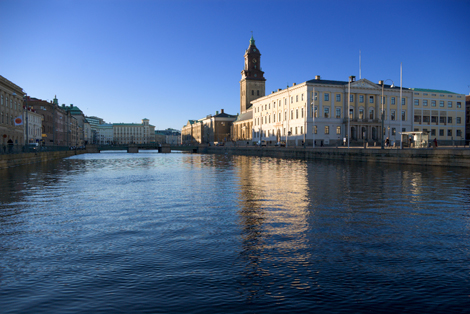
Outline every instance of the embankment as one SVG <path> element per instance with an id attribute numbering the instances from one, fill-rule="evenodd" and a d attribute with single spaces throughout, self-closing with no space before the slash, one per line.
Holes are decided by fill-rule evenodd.
<path id="1" fill-rule="evenodd" d="M 83 154 L 89 152 L 86 150 L 67 150 L 65 151 L 39 152 L 37 153 L 31 152 L 32 153 L 10 154 L 4 154 L 0 155 L 0 169 L 3 168 L 13 167 L 23 165 L 37 163 L 42 162 L 69 157 L 74 155 Z"/>
<path id="2" fill-rule="evenodd" d="M 359 161 L 373 163 L 387 163 L 416 165 L 462 167 L 470 168 L 470 149 L 466 148 L 432 149 L 386 149 L 340 148 L 295 148 L 273 147 L 200 147 L 199 153 L 227 154 L 268 157 L 301 159 L 306 160 L 325 159 L 351 161 Z"/>

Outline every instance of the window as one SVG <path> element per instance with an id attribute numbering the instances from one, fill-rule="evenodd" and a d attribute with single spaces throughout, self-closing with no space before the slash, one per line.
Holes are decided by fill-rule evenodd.
<path id="1" fill-rule="evenodd" d="M 431 116 L 431 123 L 437 123 L 437 116 Z"/>
<path id="2" fill-rule="evenodd" d="M 254 90 L 252 90 L 252 95 L 254 95 Z"/>
<path id="3" fill-rule="evenodd" d="M 293 110 L 291 110 L 290 120 L 291 119 L 292 121 L 293 117 Z"/>
<path id="4" fill-rule="evenodd" d="M 313 133 L 316 134 L 317 134 L 317 126 L 315 125 L 313 129 Z"/>
<path id="5" fill-rule="evenodd" d="M 3 105 L 4 104 L 3 95 L 1 95 L 1 105 Z"/>
<path id="6" fill-rule="evenodd" d="M 431 136 L 436 136 L 436 130 L 435 129 L 431 129 Z"/>
<path id="7" fill-rule="evenodd" d="M 436 101 L 434 100 L 431 101 L 431 106 L 434 107 L 436 107 Z"/>
<path id="8" fill-rule="evenodd" d="M 451 138 L 452 134 L 452 129 L 448 129 L 447 136 L 450 136 Z"/>
<path id="9" fill-rule="evenodd" d="M 359 119 L 364 119 L 364 110 L 365 109 L 361 108 L 359 110 Z"/>
<path id="10" fill-rule="evenodd" d="M 423 100 L 423 106 L 428 106 L 428 100 Z"/>
<path id="11" fill-rule="evenodd" d="M 257 90 L 257 96 L 259 96 L 260 92 L 259 94 L 259 90 Z"/>
<path id="12" fill-rule="evenodd" d="M 460 136 L 461 138 L 462 134 L 462 131 L 460 130 L 456 130 L 456 136 Z"/>
<path id="13" fill-rule="evenodd" d="M 339 102 L 341 101 L 341 94 L 336 94 L 336 101 Z"/>
<path id="14" fill-rule="evenodd" d="M 445 130 L 441 129 L 439 131 L 439 136 L 444 136 L 444 131 Z"/>
<path id="15" fill-rule="evenodd" d="M 329 134 L 329 126 L 325 126 L 325 134 Z"/>
<path id="16" fill-rule="evenodd" d="M 456 122 L 457 124 L 461 124 L 461 117 L 456 117 Z"/>
<path id="17" fill-rule="evenodd" d="M 352 119 L 353 119 L 354 115 L 354 109 L 350 109 L 349 112 L 349 118 Z"/>
<path id="18" fill-rule="evenodd" d="M 287 120 L 287 111 L 285 111 L 285 116 L 284 120 Z"/>
<path id="19" fill-rule="evenodd" d="M 297 127 L 294 128 L 295 133 L 293 134 L 297 135 Z"/>
<path id="20" fill-rule="evenodd" d="M 324 99 L 325 101 L 329 101 L 329 94 L 327 93 L 324 94 Z"/>
<path id="21" fill-rule="evenodd" d="M 396 128 L 392 128 L 392 135 L 396 135 Z"/>
<path id="22" fill-rule="evenodd" d="M 316 101 L 317 99 L 317 92 L 315 92 L 314 100 Z"/>
<path id="23" fill-rule="evenodd" d="M 337 107 L 336 110 L 336 114 L 335 118 L 341 118 L 341 108 Z"/>
<path id="24" fill-rule="evenodd" d="M 395 114 L 396 114 L 395 110 L 392 110 L 391 113 L 391 120 L 394 121 L 395 121 Z"/>
<path id="25" fill-rule="evenodd" d="M 374 109 L 369 109 L 369 119 L 372 119 L 370 120 L 374 119 Z"/>
<path id="26" fill-rule="evenodd" d="M 276 115 L 274 112 L 273 117 L 273 122 L 276 122 Z"/>
<path id="27" fill-rule="evenodd" d="M 430 121 L 430 116 L 423 116 L 423 122 L 425 123 L 429 123 Z"/>
<path id="28" fill-rule="evenodd" d="M 374 96 L 369 96 L 369 103 L 374 103 Z"/>
<path id="29" fill-rule="evenodd" d="M 303 127 L 301 125 L 300 130 L 300 134 L 303 134 Z"/>
<path id="30" fill-rule="evenodd" d="M 301 108 L 301 118 L 304 118 L 304 108 Z"/>
<path id="31" fill-rule="evenodd" d="M 281 119 L 281 112 L 279 112 L 279 120 L 278 120 L 280 123 Z"/>
<path id="32" fill-rule="evenodd" d="M 444 107 L 444 101 L 440 101 L 440 107 Z"/>
<path id="33" fill-rule="evenodd" d="M 341 126 L 337 126 L 336 130 L 336 134 L 339 134 L 337 135 L 341 134 Z"/>
<path id="34" fill-rule="evenodd" d="M 293 96 L 291 96 L 291 105 L 293 102 Z"/>
<path id="35" fill-rule="evenodd" d="M 414 122 L 421 123 L 421 116 L 417 115 L 415 115 L 414 118 Z"/>
<path id="36" fill-rule="evenodd" d="M 318 112 L 317 107 L 314 107 L 314 117 L 317 118 L 318 116 Z"/>
<path id="37" fill-rule="evenodd" d="M 417 99 L 414 100 L 414 105 L 417 106 L 419 106 L 419 100 Z"/>
<path id="38" fill-rule="evenodd" d="M 395 105 L 395 97 L 391 97 L 391 104 L 394 105 Z"/>
<path id="39" fill-rule="evenodd" d="M 386 96 L 382 97 L 382 103 L 385 104 L 386 104 L 386 97 L 384 97 Z"/>
<path id="40" fill-rule="evenodd" d="M 350 102 L 354 102 L 354 95 L 350 95 Z"/>
<path id="41" fill-rule="evenodd" d="M 448 123 L 451 124 L 452 122 L 452 117 L 448 117 Z"/>
<path id="42" fill-rule="evenodd" d="M 324 110 L 324 118 L 329 118 L 329 107 L 325 107 Z"/>
<path id="43" fill-rule="evenodd" d="M 360 95 L 359 97 L 360 99 L 360 103 L 364 103 L 364 95 Z"/>
<path id="44" fill-rule="evenodd" d="M 461 108 L 461 102 L 457 102 L 456 106 L 457 108 Z"/>
<path id="45" fill-rule="evenodd" d="M 296 95 L 296 102 L 298 102 L 298 95 Z"/>
<path id="46" fill-rule="evenodd" d="M 405 98 L 402 98 L 402 103 L 401 104 L 402 106 L 405 105 Z"/>
<path id="47" fill-rule="evenodd" d="M 296 119 L 300 118 L 299 117 L 299 112 L 297 108 L 296 110 Z"/>
<path id="48" fill-rule="evenodd" d="M 448 108 L 452 108 L 452 101 L 448 101 Z"/>
<path id="49" fill-rule="evenodd" d="M 303 94 L 301 94 L 301 95 L 301 99 L 303 102 L 304 98 Z"/>
<path id="50" fill-rule="evenodd" d="M 446 117 L 440 117 L 439 119 L 439 123 L 444 124 L 446 123 Z"/>

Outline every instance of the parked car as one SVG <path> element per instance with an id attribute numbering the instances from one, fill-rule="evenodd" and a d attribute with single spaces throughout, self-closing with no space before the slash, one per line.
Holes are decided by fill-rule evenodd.
<path id="1" fill-rule="evenodd" d="M 278 142 L 274 145 L 280 147 L 285 147 L 285 142 L 281 141 L 282 142 Z"/>

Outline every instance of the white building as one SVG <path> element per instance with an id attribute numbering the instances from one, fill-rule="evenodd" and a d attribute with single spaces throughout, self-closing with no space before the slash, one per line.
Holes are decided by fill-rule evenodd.
<path id="1" fill-rule="evenodd" d="M 143 118 L 141 124 L 129 123 L 117 123 L 113 124 L 113 136 L 115 144 L 146 144 L 155 143 L 155 126 L 149 124 L 149 119 Z"/>
<path id="2" fill-rule="evenodd" d="M 96 135 L 96 144 L 101 145 L 108 145 L 112 144 L 114 140 L 113 138 L 114 134 L 113 129 L 113 125 L 111 124 L 100 124 L 96 126 L 95 125 Z"/>
<path id="3" fill-rule="evenodd" d="M 283 89 L 279 89 L 264 97 L 252 101 L 253 107 L 253 141 L 265 140 L 269 143 L 280 141 L 287 141 L 288 146 L 300 146 L 304 141 L 308 146 L 319 145 L 343 145 L 343 139 L 348 137 L 348 122 L 349 124 L 351 141 L 361 143 L 366 142 L 370 145 L 380 145 L 382 121 L 381 117 L 382 109 L 381 97 L 382 93 L 382 82 L 376 84 L 366 79 L 355 81 L 353 76 L 350 86 L 350 98 L 348 103 L 348 81 L 321 80 L 318 75 L 315 79 Z M 384 105 L 384 138 L 390 138 L 391 143 L 400 141 L 399 130 L 406 131 L 412 131 L 412 108 L 411 103 L 412 95 L 411 90 L 403 88 L 401 105 L 399 102 L 400 88 L 395 86 L 383 85 Z M 346 113 L 349 107 L 349 118 Z"/>
<path id="4" fill-rule="evenodd" d="M 28 137 L 24 139 L 29 143 L 37 143 L 41 142 L 42 138 L 42 127 L 43 115 L 38 113 L 33 109 L 26 109 L 25 114 L 26 120 L 24 124 L 24 131 L 27 136 Z"/>

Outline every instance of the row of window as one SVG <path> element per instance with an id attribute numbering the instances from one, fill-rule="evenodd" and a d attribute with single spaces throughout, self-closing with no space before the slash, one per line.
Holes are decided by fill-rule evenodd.
<path id="1" fill-rule="evenodd" d="M 330 94 L 328 93 L 324 93 L 324 101 L 329 101 L 330 99 Z M 375 96 L 369 96 L 369 103 L 374 104 L 375 102 Z M 359 103 L 364 103 L 365 98 L 364 95 L 359 95 Z M 336 94 L 336 102 L 341 102 L 341 94 Z M 391 97 L 391 104 L 394 105 L 396 104 L 396 97 Z M 350 95 L 350 102 L 354 102 L 354 95 Z M 406 105 L 406 98 L 402 98 L 402 105 Z M 317 99 L 317 92 L 315 92 L 314 97 L 315 102 Z M 383 100 L 384 105 L 386 102 L 386 97 L 384 96 L 382 100 Z"/>
<path id="2" fill-rule="evenodd" d="M 421 122 L 426 123 L 435 123 L 437 124 L 439 120 L 440 125 L 441 124 L 446 124 L 446 117 L 430 116 L 425 116 L 421 117 L 420 115 L 415 115 L 414 118 L 414 122 L 421 123 Z M 447 124 L 451 124 L 453 120 L 453 117 L 447 117 Z M 456 124 L 461 124 L 461 117 L 456 117 Z"/>
<path id="3" fill-rule="evenodd" d="M 325 118 L 330 118 L 330 108 L 328 107 L 324 107 L 324 111 L 323 116 Z M 359 112 L 359 114 L 358 119 L 364 119 L 366 118 L 364 109 L 360 107 Z M 390 119 L 393 121 L 397 120 L 396 119 L 396 110 L 391 110 L 390 113 Z M 341 108 L 337 107 L 335 111 L 335 118 L 341 118 Z M 374 109 L 369 109 L 368 119 L 373 120 L 375 111 Z M 313 116 L 314 118 L 318 118 L 318 111 L 317 107 L 314 107 Z M 349 114 L 349 118 L 352 119 L 354 118 L 354 109 L 351 108 Z M 402 121 L 406 121 L 406 110 L 402 110 Z"/>
<path id="4" fill-rule="evenodd" d="M 447 135 L 448 137 L 452 137 L 453 135 L 453 130 L 451 129 L 447 129 Z M 462 130 L 456 130 L 456 132 L 455 132 L 457 137 L 461 137 L 462 135 Z M 432 136 L 436 136 L 436 133 L 437 135 L 436 129 L 431 129 L 430 135 Z M 444 136 L 445 132 L 445 129 L 439 129 L 439 136 Z M 428 129 L 424 128 L 423 129 L 424 132 L 428 132 Z M 419 131 L 416 127 L 414 130 L 415 131 Z"/>
<path id="5" fill-rule="evenodd" d="M 271 103 L 268 103 L 255 108 L 255 113 L 258 112 L 265 110 L 271 109 Z M 276 102 L 280 108 L 281 106 L 281 100 L 276 100 L 278 101 L 273 101 L 272 106 L 274 108 L 276 108 Z M 296 95 L 295 98 L 295 102 L 298 102 L 299 100 L 299 95 Z M 304 99 L 304 94 L 300 94 L 301 98 L 301 101 L 305 100 Z M 292 104 L 294 101 L 294 96 L 292 96 L 290 98 Z M 288 99 L 284 98 L 284 105 L 287 105 L 287 100 Z"/>
<path id="6" fill-rule="evenodd" d="M 449 108 L 453 108 L 453 103 L 452 101 L 448 101 L 447 103 L 447 107 Z M 419 99 L 415 99 L 414 102 L 414 106 L 418 106 L 420 105 L 420 101 Z M 435 101 L 437 100 L 431 100 L 431 107 L 436 107 L 437 102 Z M 439 107 L 444 107 L 445 105 L 445 101 L 441 100 L 440 102 L 439 100 Z M 422 105 L 424 106 L 428 106 L 428 100 L 422 100 Z M 462 103 L 460 102 L 456 102 L 456 108 L 462 108 Z"/>
<path id="7" fill-rule="evenodd" d="M 16 110 L 21 109 L 21 105 L 18 101 L 18 104 L 17 101 L 13 101 L 13 97 L 10 97 L 10 99 L 7 95 L 5 98 L 6 98 L 6 102 L 4 102 L 4 96 L 2 95 L 0 95 L 0 105 L 2 106 L 6 105 L 7 109 L 8 108 L 8 104 L 10 104 L 10 109 L 12 109 Z"/>
<path id="8" fill-rule="evenodd" d="M 447 95 L 448 98 L 452 98 L 454 96 L 452 95 Z M 420 95 L 420 93 L 416 92 L 415 91 L 414 95 Z M 440 93 L 439 97 L 445 97 L 445 95 L 441 94 Z M 423 93 L 423 96 L 428 96 L 428 93 Z M 431 94 L 431 96 L 435 97 L 438 95 L 436 94 Z M 459 95 L 455 97 L 460 98 L 462 97 Z"/>

